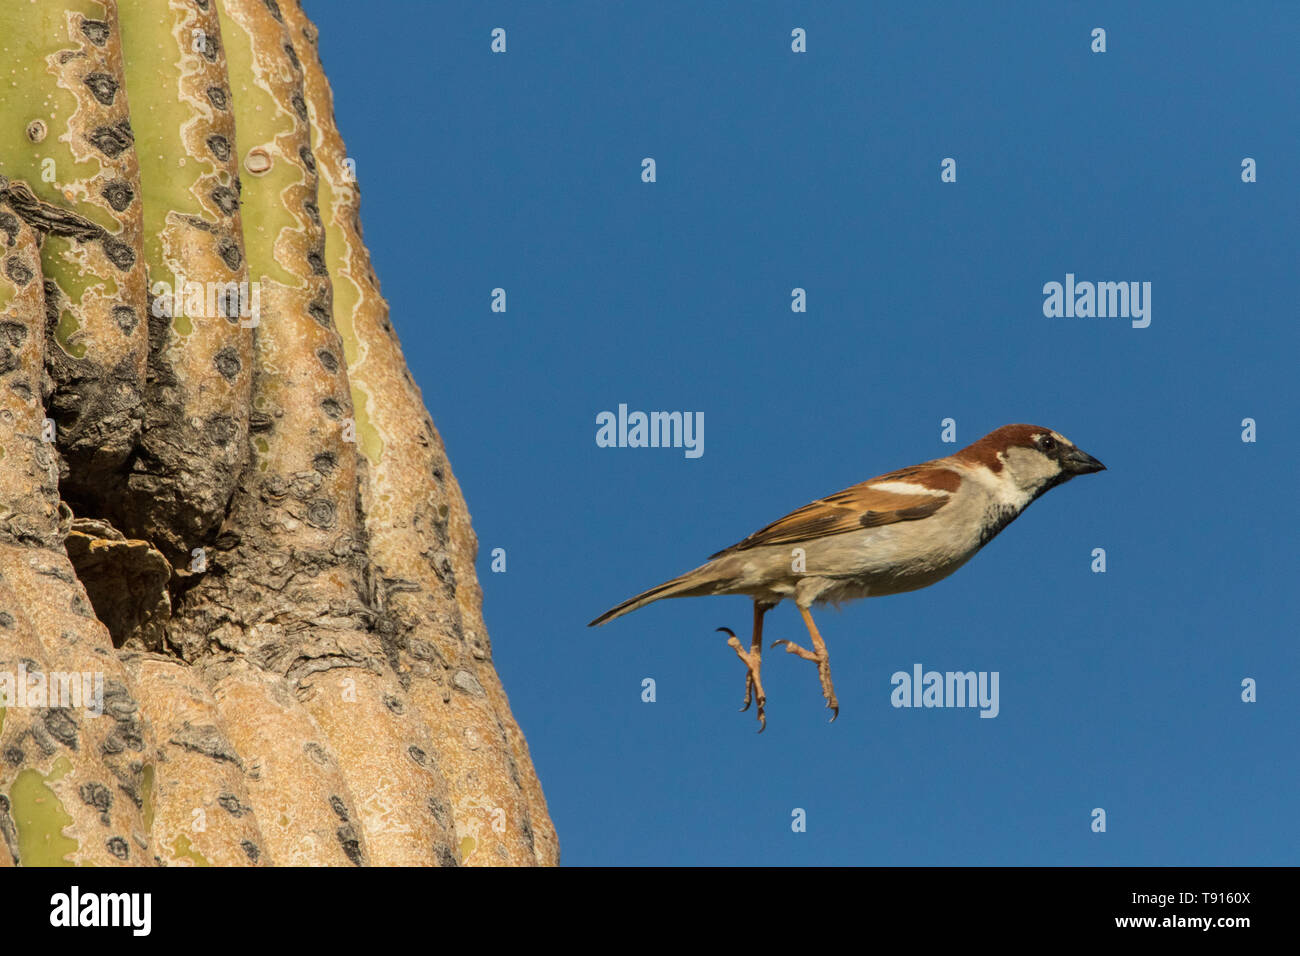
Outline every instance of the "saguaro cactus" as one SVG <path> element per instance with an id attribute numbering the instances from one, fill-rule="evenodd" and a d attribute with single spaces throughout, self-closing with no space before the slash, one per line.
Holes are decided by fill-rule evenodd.
<path id="1" fill-rule="evenodd" d="M 536 773 L 493 666 L 474 569 L 476 542 L 444 449 L 405 363 L 361 237 L 358 187 L 337 128 L 312 25 L 294 0 L 26 0 L 0 5 L 0 865 L 555 864 L 559 850 Z"/>

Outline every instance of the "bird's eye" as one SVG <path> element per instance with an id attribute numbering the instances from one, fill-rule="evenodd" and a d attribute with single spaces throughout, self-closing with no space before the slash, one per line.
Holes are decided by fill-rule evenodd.
<path id="1" fill-rule="evenodd" d="M 1042 435 L 1039 441 L 1041 450 L 1045 452 L 1051 452 L 1056 448 L 1057 444 L 1054 438 L 1049 435 Z"/>

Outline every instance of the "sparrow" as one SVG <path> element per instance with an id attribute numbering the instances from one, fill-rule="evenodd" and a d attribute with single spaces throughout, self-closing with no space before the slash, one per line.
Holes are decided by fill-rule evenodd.
<path id="1" fill-rule="evenodd" d="M 753 599 L 753 626 L 749 652 L 730 628 L 717 628 L 747 668 L 744 712 L 756 700 L 760 734 L 766 725 L 765 696 L 761 683 L 762 617 L 785 598 L 793 599 L 808 631 L 812 649 L 784 639 L 771 644 L 817 665 L 822 691 L 833 723 L 839 712 L 826 645 L 811 616 L 810 607 L 919 590 L 953 574 L 1045 492 L 1077 476 L 1106 470 L 1104 465 L 1055 430 L 1027 424 L 1005 425 L 949 456 L 883 474 L 806 505 L 711 556 L 709 562 L 627 600 L 589 622 L 595 627 L 664 598 L 743 594 Z"/>

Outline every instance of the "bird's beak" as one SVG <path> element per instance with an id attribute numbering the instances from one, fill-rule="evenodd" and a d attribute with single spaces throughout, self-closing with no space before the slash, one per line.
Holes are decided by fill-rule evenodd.
<path id="1" fill-rule="evenodd" d="M 1078 448 L 1074 448 L 1060 458 L 1063 471 L 1071 476 L 1099 472 L 1107 469 L 1100 461 Z"/>

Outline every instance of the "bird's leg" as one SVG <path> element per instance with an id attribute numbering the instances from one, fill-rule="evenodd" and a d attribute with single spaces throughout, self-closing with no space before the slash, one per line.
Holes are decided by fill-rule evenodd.
<path id="1" fill-rule="evenodd" d="M 746 653 L 741 642 L 730 629 L 724 627 L 717 630 L 729 634 L 728 644 L 745 664 L 747 669 L 745 699 L 741 712 L 748 710 L 753 700 L 757 698 L 757 716 L 760 724 L 759 733 L 765 729 L 765 695 L 761 682 L 762 623 L 764 615 L 773 605 L 756 601 L 754 605 L 754 622 L 750 650 Z"/>
<path id="2" fill-rule="evenodd" d="M 811 616 L 809 609 L 801 606 L 799 610 L 809 631 L 814 650 L 810 651 L 793 642 L 784 639 L 775 641 L 772 646 L 784 644 L 787 652 L 816 663 L 823 692 L 827 707 L 833 711 L 831 722 L 838 716 L 838 703 L 833 687 L 829 664 L 827 648 Z"/>

